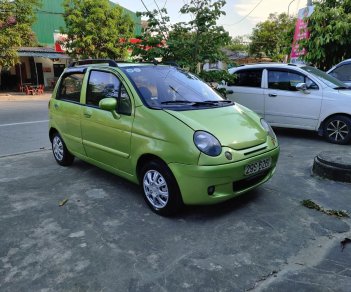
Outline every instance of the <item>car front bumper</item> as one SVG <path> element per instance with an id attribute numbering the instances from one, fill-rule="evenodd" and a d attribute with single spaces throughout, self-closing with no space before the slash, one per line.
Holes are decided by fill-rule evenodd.
<path id="1" fill-rule="evenodd" d="M 279 154 L 279 147 L 274 149 L 253 157 L 236 162 L 226 164 L 210 166 L 187 165 L 183 164 L 171 163 L 168 165 L 172 171 L 178 183 L 182 196 L 184 204 L 189 205 L 215 204 L 232 198 L 240 195 L 260 185 L 270 179 L 274 173 Z M 249 164 L 271 156 L 272 160 L 270 168 L 254 175 L 250 176 L 244 176 L 245 166 Z M 212 195 L 208 195 L 208 188 L 212 186 L 216 188 Z"/>

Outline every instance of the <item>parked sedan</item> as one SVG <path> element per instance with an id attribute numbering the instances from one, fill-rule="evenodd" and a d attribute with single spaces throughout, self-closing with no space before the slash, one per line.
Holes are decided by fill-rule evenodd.
<path id="1" fill-rule="evenodd" d="M 351 138 L 351 91 L 344 83 L 325 73 L 313 67 L 304 65 L 284 64 L 270 64 L 265 64 L 247 65 L 230 69 L 229 72 L 238 76 L 232 84 L 226 84 L 221 87 L 227 88 L 227 97 L 231 100 L 239 103 L 253 110 L 264 118 L 273 126 L 304 129 L 317 131 L 322 135 L 330 142 L 338 144 L 346 144 L 350 142 Z"/>
<path id="2" fill-rule="evenodd" d="M 346 59 L 348 60 L 345 60 L 332 67 L 331 69 L 327 71 L 328 74 L 338 79 L 343 82 L 349 86 L 351 86 L 351 59 Z"/>

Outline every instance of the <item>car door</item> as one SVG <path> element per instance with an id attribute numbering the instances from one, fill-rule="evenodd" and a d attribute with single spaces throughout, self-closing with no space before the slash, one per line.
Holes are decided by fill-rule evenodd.
<path id="1" fill-rule="evenodd" d="M 261 85 L 262 85 L 262 75 L 263 69 L 242 69 L 234 72 L 236 78 L 233 83 L 228 83 L 226 87 L 227 91 L 227 98 L 233 101 L 243 105 L 249 108 L 257 113 L 263 117 L 264 111 L 264 90 Z"/>
<path id="2" fill-rule="evenodd" d="M 61 77 L 56 98 L 50 101 L 50 115 L 55 127 L 62 137 L 70 151 L 74 153 L 85 154 L 82 142 L 81 131 L 81 120 L 83 107 L 80 102 L 82 85 L 85 73 L 85 70 L 70 70 Z"/>
<path id="3" fill-rule="evenodd" d="M 131 173 L 130 156 L 131 133 L 134 116 L 132 114 L 133 109 L 129 91 L 114 72 L 100 70 L 90 70 L 87 84 L 85 106 L 83 110 L 82 124 L 81 122 L 83 144 L 88 157 L 98 162 L 112 167 L 126 173 Z M 115 111 L 115 113 L 100 109 L 99 104 L 100 100 L 107 97 L 116 98 L 118 102 L 118 106 Z"/>
<path id="4" fill-rule="evenodd" d="M 265 119 L 273 125 L 285 127 L 293 127 L 305 129 L 316 129 L 319 119 L 322 101 L 322 91 L 314 81 L 302 73 L 291 69 L 271 68 L 267 68 L 267 83 L 265 91 Z M 295 86 L 299 83 L 306 83 L 307 87 L 307 91 L 298 91 Z"/>

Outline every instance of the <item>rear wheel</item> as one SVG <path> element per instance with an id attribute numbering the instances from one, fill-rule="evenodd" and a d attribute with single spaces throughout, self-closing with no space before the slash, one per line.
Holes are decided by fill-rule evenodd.
<path id="1" fill-rule="evenodd" d="M 62 166 L 68 166 L 72 164 L 74 159 L 74 157 L 68 150 L 65 144 L 60 135 L 57 132 L 53 135 L 52 140 L 52 148 L 54 157 L 57 163 L 61 165 Z"/>
<path id="2" fill-rule="evenodd" d="M 348 116 L 337 115 L 330 118 L 325 122 L 323 130 L 324 134 L 324 136 L 329 142 L 337 144 L 346 144 L 350 142 L 351 138 L 351 120 Z"/>
<path id="3" fill-rule="evenodd" d="M 168 166 L 161 162 L 157 161 L 152 161 L 145 164 L 141 169 L 140 182 L 143 189 L 145 201 L 154 212 L 160 215 L 166 216 L 170 216 L 180 211 L 183 204 L 182 201 L 179 188 L 177 183 L 171 171 Z"/>

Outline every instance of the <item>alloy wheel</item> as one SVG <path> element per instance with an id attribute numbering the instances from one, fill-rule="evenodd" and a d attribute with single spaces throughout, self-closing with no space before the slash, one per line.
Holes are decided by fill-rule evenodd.
<path id="1" fill-rule="evenodd" d="M 143 186 L 145 194 L 146 197 L 151 204 L 154 208 L 159 209 L 163 208 L 167 205 L 169 197 L 169 193 L 167 183 L 165 179 L 158 171 L 154 170 L 148 170 L 145 174 L 143 180 Z"/>
<path id="2" fill-rule="evenodd" d="M 326 129 L 329 139 L 334 141 L 337 142 L 343 141 L 348 135 L 350 130 L 348 126 L 344 121 L 338 120 L 332 120 L 328 125 Z"/>
<path id="3" fill-rule="evenodd" d="M 63 144 L 61 140 L 58 136 L 55 136 L 52 143 L 53 147 L 53 152 L 55 156 L 55 157 L 58 161 L 62 161 L 64 153 Z"/>

